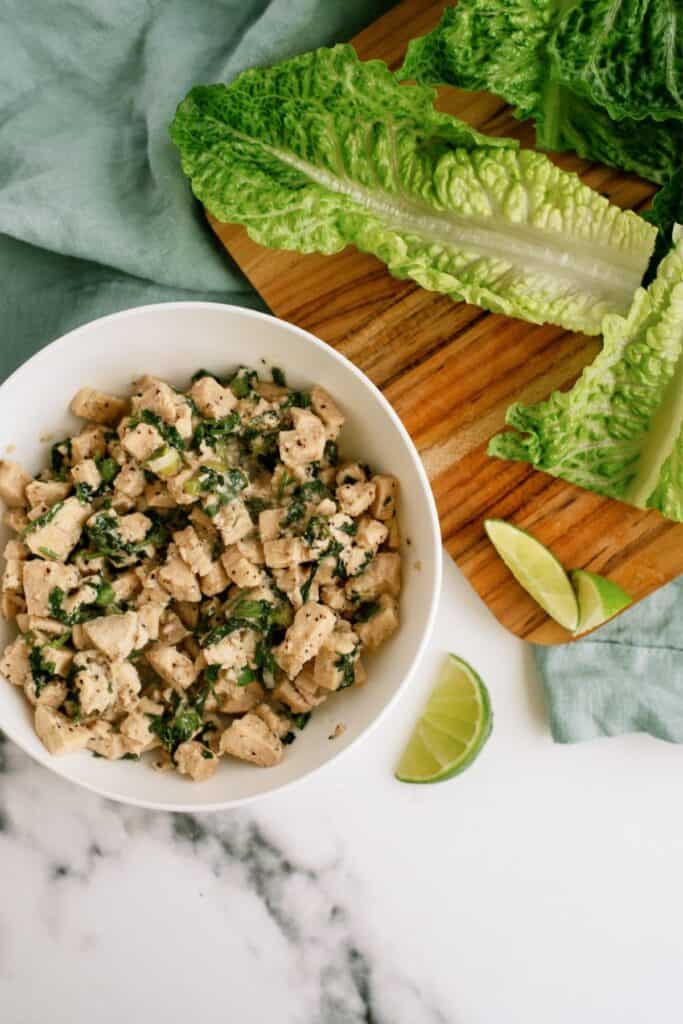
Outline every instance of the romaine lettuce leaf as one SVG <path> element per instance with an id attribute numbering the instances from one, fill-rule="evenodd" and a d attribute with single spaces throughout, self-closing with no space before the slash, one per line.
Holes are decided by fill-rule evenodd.
<path id="1" fill-rule="evenodd" d="M 509 409 L 505 420 L 517 430 L 496 435 L 489 444 L 489 454 L 502 458 L 527 461 L 539 469 L 590 490 L 627 502 L 641 508 L 655 508 L 670 518 L 683 521 L 683 231 L 678 225 L 673 232 L 673 248 L 660 264 L 656 278 L 647 290 L 639 288 L 627 317 L 611 316 L 604 321 L 604 348 L 570 391 L 553 393 L 548 400 L 526 407 L 517 403 Z"/>
<path id="2" fill-rule="evenodd" d="M 605 313 L 626 311 L 644 272 L 654 244 L 655 229 L 633 213 L 623 211 L 536 152 L 519 150 L 514 140 L 490 138 L 434 108 L 434 90 L 424 86 L 401 86 L 381 61 L 361 62 L 349 45 L 308 53 L 268 69 L 255 69 L 242 74 L 230 85 L 195 87 L 180 105 L 170 131 L 196 195 L 218 220 L 243 224 L 252 239 L 265 246 L 302 252 L 336 253 L 350 244 L 381 259 L 397 278 L 411 278 L 427 289 L 537 323 L 552 322 L 569 329 L 597 333 Z"/>
<path id="3" fill-rule="evenodd" d="M 427 36 L 412 41 L 399 76 L 430 84 L 448 83 L 465 89 L 491 91 L 508 101 L 519 118 L 533 117 L 536 123 L 536 142 L 540 148 L 560 152 L 572 149 L 582 157 L 634 172 L 661 184 L 680 166 L 683 149 L 682 73 L 683 21 L 670 0 L 507 0 L 461 0 L 455 8 L 447 8 L 438 26 Z"/>
<path id="4" fill-rule="evenodd" d="M 590 100 L 607 111 L 614 121 L 622 118 L 663 120 L 683 118 L 683 21 L 680 3 L 675 0 L 574 0 L 569 4 L 555 4 L 560 10 L 560 17 L 549 44 L 554 74 L 560 82 L 574 93 Z"/>

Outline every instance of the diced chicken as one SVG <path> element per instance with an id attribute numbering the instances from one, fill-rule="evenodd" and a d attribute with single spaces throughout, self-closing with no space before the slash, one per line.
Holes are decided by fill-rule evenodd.
<path id="1" fill-rule="evenodd" d="M 63 600 L 62 605 L 62 610 L 68 614 L 76 612 L 84 605 L 92 604 L 96 600 L 99 587 L 99 578 L 85 578 L 75 591 Z"/>
<path id="2" fill-rule="evenodd" d="M 79 694 L 80 708 L 85 715 L 89 715 L 103 712 L 113 705 L 115 698 L 113 682 L 107 661 L 98 650 L 87 649 L 78 652 L 74 658 L 74 684 Z"/>
<path id="3" fill-rule="evenodd" d="M 137 498 L 145 492 L 146 482 L 143 470 L 132 462 L 126 462 L 121 468 L 114 480 L 114 488 L 116 492 L 133 499 Z M 149 487 L 157 487 L 163 490 L 163 485 L 159 480 Z"/>
<path id="4" fill-rule="evenodd" d="M 375 498 L 376 489 L 374 483 L 370 482 L 360 482 L 349 484 L 343 484 L 337 487 L 336 495 L 341 511 L 352 517 L 357 517 L 367 510 L 372 504 Z"/>
<path id="5" fill-rule="evenodd" d="M 192 571 L 200 576 L 204 576 L 210 572 L 213 564 L 210 542 L 201 538 L 193 526 L 188 526 L 184 530 L 175 532 L 173 538 L 181 557 Z"/>
<path id="6" fill-rule="evenodd" d="M 72 628 L 71 642 L 76 650 L 84 650 L 89 646 L 89 642 L 86 637 L 82 624 L 77 624 Z"/>
<path id="7" fill-rule="evenodd" d="M 199 607 L 195 604 L 184 602 L 176 602 L 175 609 L 179 617 L 185 626 L 190 630 L 194 630 L 197 626 L 199 618 Z"/>
<path id="8" fill-rule="evenodd" d="M 173 508 L 177 503 L 175 499 L 170 493 L 166 484 L 159 480 L 146 484 L 144 488 L 144 495 L 142 499 L 139 503 L 139 507 L 152 508 L 162 508 L 164 509 Z M 169 483 L 177 479 L 175 476 Z M 194 496 L 192 500 L 197 500 Z"/>
<path id="9" fill-rule="evenodd" d="M 338 486 L 363 482 L 367 481 L 367 475 L 363 466 L 357 463 L 344 463 L 336 472 L 336 483 Z"/>
<path id="10" fill-rule="evenodd" d="M 169 544 L 166 562 L 158 571 L 159 582 L 171 595 L 175 600 L 182 601 L 197 602 L 201 600 L 201 590 L 195 574 L 183 560 L 175 544 Z"/>
<path id="11" fill-rule="evenodd" d="M 281 531 L 280 524 L 286 510 L 282 508 L 265 509 L 259 513 L 259 533 L 262 542 L 272 540 L 278 537 Z"/>
<path id="12" fill-rule="evenodd" d="M 290 722 L 284 717 L 279 715 L 269 704 L 262 703 L 254 708 L 254 713 L 260 717 L 274 734 L 280 738 L 286 735 L 290 730 Z"/>
<path id="13" fill-rule="evenodd" d="M 216 683 L 214 689 L 218 707 L 221 712 L 228 714 L 239 714 L 247 712 L 256 707 L 264 699 L 264 690 L 258 682 L 250 682 L 242 687 L 233 679 L 222 673 Z"/>
<path id="14" fill-rule="evenodd" d="M 273 650 L 276 661 L 290 679 L 294 679 L 299 673 L 306 662 L 315 656 L 326 639 L 333 630 L 336 618 L 333 612 L 324 605 L 309 601 L 296 612 L 292 625 L 288 629 L 283 643 Z"/>
<path id="15" fill-rule="evenodd" d="M 137 612 L 138 626 L 133 650 L 143 650 L 150 641 L 158 639 L 160 628 L 160 619 L 166 605 L 150 601 L 138 606 Z"/>
<path id="16" fill-rule="evenodd" d="M 376 475 L 371 479 L 376 489 L 375 497 L 371 507 L 372 515 L 376 518 L 382 520 L 389 520 L 394 516 L 396 509 L 396 501 L 398 493 L 398 481 L 396 477 L 389 475 Z"/>
<path id="17" fill-rule="evenodd" d="M 34 723 L 37 735 L 50 754 L 55 755 L 60 755 L 84 749 L 87 745 L 89 737 L 89 730 L 83 726 L 74 724 L 53 708 L 40 704 L 36 709 Z"/>
<path id="18" fill-rule="evenodd" d="M 117 603 L 126 602 L 140 592 L 142 585 L 137 575 L 130 569 L 119 574 L 112 580 L 111 584 Z"/>
<path id="19" fill-rule="evenodd" d="M 301 673 L 295 681 L 286 680 L 280 683 L 273 691 L 274 698 L 289 707 L 291 711 L 297 714 L 306 714 L 325 700 L 324 696 L 316 696 L 315 691 L 307 691 L 298 687 L 297 682 L 305 673 Z"/>
<path id="20" fill-rule="evenodd" d="M 230 388 L 225 388 L 212 377 L 202 377 L 194 383 L 190 391 L 190 395 L 202 416 L 212 419 L 220 419 L 226 417 L 236 406 L 237 400 Z"/>
<path id="21" fill-rule="evenodd" d="M 380 521 L 364 515 L 358 522 L 355 540 L 360 547 L 376 552 L 383 543 L 387 539 L 389 531 L 387 525 Z"/>
<path id="22" fill-rule="evenodd" d="M 343 614 L 347 612 L 351 609 L 352 605 L 345 593 L 344 587 L 340 585 L 328 584 L 320 588 L 320 600 L 339 614 Z"/>
<path id="23" fill-rule="evenodd" d="M 220 742 L 220 752 L 265 767 L 274 766 L 282 760 L 283 747 L 279 738 L 257 714 L 249 713 L 234 721 L 223 733 Z"/>
<path id="24" fill-rule="evenodd" d="M 169 424 L 174 424 L 177 416 L 179 396 L 167 383 L 152 377 L 145 377 L 136 383 L 136 391 L 131 400 L 131 410 L 134 416 L 144 409 L 150 410 Z"/>
<path id="25" fill-rule="evenodd" d="M 138 699 L 141 688 L 141 682 L 136 667 L 128 661 L 114 663 L 111 667 L 111 674 L 116 696 L 116 708 L 125 711 L 132 711 L 138 704 Z"/>
<path id="26" fill-rule="evenodd" d="M 222 507 L 212 521 L 219 531 L 222 541 L 226 547 L 244 538 L 252 531 L 253 527 L 247 508 L 239 498 Z"/>
<path id="27" fill-rule="evenodd" d="M 318 461 L 322 458 L 327 437 L 322 421 L 313 413 L 306 409 L 293 408 L 292 413 L 294 429 L 290 431 L 280 431 L 278 438 L 280 459 L 286 465 L 292 467 L 298 467 L 314 461 Z"/>
<path id="28" fill-rule="evenodd" d="M 174 645 L 178 644 L 190 634 L 189 630 L 185 627 L 178 615 L 174 611 L 165 610 L 160 621 L 159 634 L 159 638 L 163 644 Z"/>
<path id="29" fill-rule="evenodd" d="M 255 565 L 261 566 L 265 564 L 265 557 L 262 544 L 258 539 L 248 537 L 238 541 L 236 545 L 240 553 L 251 562 Z"/>
<path id="30" fill-rule="evenodd" d="M 28 621 L 28 632 L 39 633 L 43 633 L 52 636 L 60 636 L 64 631 L 64 625 L 56 619 L 49 617 L 29 616 Z"/>
<path id="31" fill-rule="evenodd" d="M 32 677 L 24 686 L 24 694 L 31 705 L 35 707 L 42 705 L 54 708 L 59 708 L 64 702 L 67 696 L 67 687 L 63 680 L 56 679 L 38 687 L 35 681 Z"/>
<path id="32" fill-rule="evenodd" d="M 127 453 L 139 462 L 146 462 L 163 444 L 163 438 L 155 426 L 142 422 L 130 428 L 127 421 L 123 421 L 119 428 L 122 444 Z"/>
<path id="33" fill-rule="evenodd" d="M 185 486 L 194 476 L 196 472 L 196 467 L 192 466 L 182 470 L 167 481 L 167 487 L 168 493 L 177 505 L 188 505 L 199 501 L 200 496 L 199 493 L 193 493 L 185 490 Z"/>
<path id="34" fill-rule="evenodd" d="M 26 611 L 25 599 L 17 593 L 10 591 L 3 591 L 0 597 L 0 613 L 6 621 L 12 621 L 19 618 L 17 617 Z"/>
<path id="35" fill-rule="evenodd" d="M 287 568 L 273 570 L 273 574 L 277 588 L 287 594 L 300 588 L 305 581 L 308 575 L 307 571 L 301 564 L 293 564 L 286 567 Z"/>
<path id="36" fill-rule="evenodd" d="M 33 527 L 25 536 L 25 543 L 34 554 L 47 556 L 61 562 L 66 560 L 80 538 L 84 523 L 92 513 L 92 506 L 86 503 L 82 503 L 75 497 L 69 497 L 60 505 L 53 506 L 55 510 L 46 525 Z"/>
<path id="37" fill-rule="evenodd" d="M 15 462 L 3 459 L 0 463 L 0 497 L 9 508 L 17 508 L 23 506 L 26 501 L 26 487 L 31 481 L 31 477 Z"/>
<path id="38" fill-rule="evenodd" d="M 74 415 L 101 425 L 113 425 L 123 416 L 129 406 L 127 400 L 106 393 L 92 388 L 87 387 L 79 390 L 71 401 L 70 408 Z"/>
<path id="39" fill-rule="evenodd" d="M 244 588 L 258 586 L 262 579 L 262 573 L 259 568 L 242 555 L 237 545 L 231 545 L 224 553 L 220 559 L 230 580 L 238 586 Z M 268 543 L 278 543 L 276 540 Z"/>
<path id="40" fill-rule="evenodd" d="M 267 567 L 275 569 L 283 568 L 304 562 L 311 557 L 309 547 L 301 538 L 293 537 L 264 541 L 264 552 Z"/>
<path id="41" fill-rule="evenodd" d="M 102 427 L 91 424 L 83 428 L 79 434 L 71 438 L 71 461 L 76 464 L 86 459 L 104 455 L 106 451 L 105 431 Z"/>
<path id="42" fill-rule="evenodd" d="M 150 570 L 148 565 L 143 564 L 142 566 L 138 566 L 133 570 L 136 574 L 142 585 L 142 589 L 139 594 L 138 599 L 138 608 L 145 604 L 150 603 L 164 607 L 170 602 L 171 597 L 168 591 L 160 584 L 158 576 L 159 569 Z"/>
<path id="43" fill-rule="evenodd" d="M 173 759 L 179 773 L 183 775 L 189 775 L 193 781 L 204 781 L 212 777 L 216 770 L 218 763 L 218 759 L 215 755 L 207 746 L 194 740 L 189 740 L 180 744 L 173 755 Z"/>
<path id="44" fill-rule="evenodd" d="M 200 588 L 204 596 L 211 597 L 221 593 L 228 587 L 230 582 L 221 561 L 218 560 L 212 563 L 210 571 L 200 578 Z"/>
<path id="45" fill-rule="evenodd" d="M 329 393 L 319 385 L 315 385 L 311 391 L 311 405 L 314 412 L 324 424 L 327 437 L 332 440 L 336 439 L 345 421 L 345 417 Z"/>
<path id="46" fill-rule="evenodd" d="M 132 752 L 130 748 L 130 741 L 118 731 L 111 723 L 104 720 L 98 720 L 87 730 L 88 734 L 87 745 L 88 749 L 102 757 L 112 760 L 118 760 L 126 754 Z"/>
<path id="47" fill-rule="evenodd" d="M 119 532 L 124 543 L 141 543 L 153 525 L 151 520 L 145 515 L 141 513 L 131 513 L 120 518 L 117 524 Z"/>
<path id="48" fill-rule="evenodd" d="M 375 649 L 397 630 L 399 624 L 398 605 L 394 598 L 388 594 L 382 594 L 377 603 L 379 609 L 364 622 L 356 624 L 355 628 L 363 646 L 369 649 Z"/>
<path id="49" fill-rule="evenodd" d="M 171 645 L 157 643 L 146 651 L 146 659 L 157 674 L 177 691 L 185 690 L 195 681 L 197 674 L 194 664 L 188 657 Z"/>
<path id="50" fill-rule="evenodd" d="M 134 612 L 130 611 L 123 614 L 106 615 L 96 618 L 84 623 L 84 631 L 91 644 L 104 654 L 110 661 L 125 660 L 134 648 L 138 629 L 138 615 Z"/>
<path id="51" fill-rule="evenodd" d="M 30 506 L 33 507 L 39 506 L 44 510 L 51 507 L 59 501 L 62 501 L 69 493 L 71 489 L 71 485 L 69 481 L 64 482 L 53 480 L 48 481 L 38 480 L 33 480 L 26 486 L 25 493 Z"/>
<path id="52" fill-rule="evenodd" d="M 52 671 L 56 674 L 65 678 L 68 674 L 74 658 L 74 652 L 67 648 L 49 648 L 45 653 L 45 660 L 49 661 L 53 667 Z"/>
<path id="53" fill-rule="evenodd" d="M 4 568 L 1 587 L 3 592 L 8 591 L 21 593 L 23 589 L 22 579 L 23 567 L 23 561 L 16 559 L 7 559 Z"/>
<path id="54" fill-rule="evenodd" d="M 148 715 L 140 711 L 136 711 L 127 715 L 120 723 L 120 734 L 130 741 L 131 745 L 137 747 L 139 752 L 159 745 L 159 740 L 150 728 L 151 721 Z"/>
<path id="55" fill-rule="evenodd" d="M 227 670 L 232 669 L 238 672 L 249 664 L 253 662 L 256 644 L 256 635 L 252 629 L 239 629 L 232 632 L 216 643 L 205 646 L 203 652 L 205 660 L 208 665 L 216 664 Z"/>
<path id="56" fill-rule="evenodd" d="M 349 597 L 364 600 L 373 599 L 384 593 L 396 596 L 400 593 L 401 577 L 401 565 L 400 556 L 394 552 L 380 552 L 362 573 L 348 581 L 346 585 L 346 592 Z"/>
<path id="57" fill-rule="evenodd" d="M 77 587 L 80 579 L 78 572 L 73 566 L 44 561 L 40 559 L 36 559 L 23 562 L 23 587 L 26 598 L 28 614 L 34 616 L 49 616 L 51 612 L 49 600 L 53 588 L 59 588 L 66 594 Z"/>
<path id="58" fill-rule="evenodd" d="M 21 534 L 28 526 L 30 522 L 24 510 L 20 508 L 9 508 L 6 512 L 3 518 L 4 523 L 12 530 Z"/>
<path id="59" fill-rule="evenodd" d="M 22 541 L 15 539 L 10 539 L 6 544 L 3 553 L 3 557 L 7 560 L 13 560 L 24 561 L 29 555 L 29 551 L 27 547 Z"/>
<path id="60" fill-rule="evenodd" d="M 0 674 L 14 685 L 24 687 L 32 678 L 29 659 L 29 647 L 23 636 L 19 636 L 5 648 L 0 664 Z"/>
<path id="61" fill-rule="evenodd" d="M 94 459 L 85 459 L 71 468 L 71 477 L 74 483 L 84 485 L 94 491 L 98 489 L 102 482 L 102 478 L 97 465 Z M 66 487 L 68 492 L 68 485 L 60 485 Z M 63 493 L 61 497 L 66 496 Z"/>
<path id="62" fill-rule="evenodd" d="M 176 411 L 176 418 L 174 424 L 176 430 L 183 440 L 189 440 L 193 434 L 193 425 L 192 410 L 189 404 L 181 396 L 177 396 L 179 400 Z"/>
<path id="63" fill-rule="evenodd" d="M 314 672 L 314 678 L 317 685 L 325 690 L 336 690 L 352 684 L 355 680 L 355 667 L 360 651 L 360 643 L 358 635 L 350 629 L 344 629 L 337 627 L 321 647 L 315 659 Z"/>

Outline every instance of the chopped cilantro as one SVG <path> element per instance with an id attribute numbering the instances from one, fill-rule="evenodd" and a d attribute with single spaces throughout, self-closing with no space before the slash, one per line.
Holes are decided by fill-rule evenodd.
<path id="1" fill-rule="evenodd" d="M 112 482 L 118 474 L 120 470 L 120 465 L 116 460 L 110 457 L 95 458 L 95 461 L 103 483 L 108 484 Z"/>
<path id="2" fill-rule="evenodd" d="M 280 367 L 273 366 L 271 370 L 272 377 L 273 383 L 280 387 L 286 387 L 286 379 L 284 371 Z"/>
<path id="3" fill-rule="evenodd" d="M 237 678 L 237 685 L 241 687 L 245 686 L 252 682 L 256 679 L 256 675 L 252 669 L 246 666 L 240 672 Z"/>
<path id="4" fill-rule="evenodd" d="M 338 465 L 339 461 L 339 453 L 337 444 L 331 440 L 327 440 L 324 449 L 324 456 L 330 466 L 334 467 Z"/>
<path id="5" fill-rule="evenodd" d="M 47 660 L 44 655 L 42 647 L 35 646 L 31 648 L 28 658 L 32 677 L 34 682 L 36 698 L 40 695 L 44 687 L 50 683 L 55 673 L 55 663 Z"/>
<path id="6" fill-rule="evenodd" d="M 362 623 L 366 622 L 376 614 L 380 609 L 379 603 L 374 601 L 368 601 L 360 604 L 354 614 L 353 619 L 354 623 Z"/>
<path id="7" fill-rule="evenodd" d="M 56 443 L 52 445 L 50 455 L 50 464 L 56 480 L 64 482 L 69 478 L 69 467 L 71 459 L 72 449 L 72 445 L 71 438 L 67 438 L 62 441 Z"/>
<path id="8" fill-rule="evenodd" d="M 342 680 L 338 689 L 343 689 L 354 684 L 355 680 L 355 666 L 360 650 L 360 644 L 356 644 L 350 653 L 342 654 L 335 660 L 334 665 L 342 674 Z"/>
<path id="9" fill-rule="evenodd" d="M 95 492 L 95 488 L 91 485 L 80 481 L 76 486 L 75 490 L 76 496 L 82 504 L 87 504 Z"/>
<path id="10" fill-rule="evenodd" d="M 197 450 L 203 444 L 215 449 L 220 444 L 225 442 L 236 435 L 240 425 L 240 417 L 236 411 L 232 411 L 228 416 L 217 420 L 202 420 L 197 427 L 192 438 L 192 447 Z"/>
<path id="11" fill-rule="evenodd" d="M 254 386 L 258 378 L 256 372 L 245 367 L 240 367 L 231 380 L 229 385 L 234 395 L 239 399 L 246 398 L 254 390 Z"/>
<path id="12" fill-rule="evenodd" d="M 64 505 L 64 501 L 58 501 L 45 512 L 27 525 L 22 532 L 22 537 L 37 530 L 48 524 L 53 520 Z"/>

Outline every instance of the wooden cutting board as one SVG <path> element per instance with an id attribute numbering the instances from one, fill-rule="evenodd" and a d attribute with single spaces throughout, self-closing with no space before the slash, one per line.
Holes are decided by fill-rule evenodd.
<path id="1" fill-rule="evenodd" d="M 521 464 L 491 459 L 486 454 L 487 440 L 503 426 L 506 407 L 514 400 L 533 402 L 572 384 L 584 366 L 595 357 L 601 342 L 551 326 L 534 326 L 424 291 L 413 282 L 393 280 L 380 262 L 351 248 L 331 258 L 267 250 L 250 241 L 243 228 L 209 220 L 215 233 L 275 314 L 304 328 L 333 345 L 367 373 L 393 404 L 419 449 L 436 495 L 445 546 L 477 592 L 504 626 L 521 637 L 548 645 L 568 641 L 570 635 L 550 620 L 514 580 L 485 537 L 483 518 L 501 516 L 527 529 L 551 549 L 566 567 L 582 567 L 607 575 L 639 600 L 683 572 L 683 526 L 584 491 Z M 445 4 L 405 0 L 351 41 L 362 58 L 383 58 L 392 69 L 400 66 L 409 39 L 425 34 L 437 23 Z M 438 106 L 489 134 L 515 136 L 524 146 L 534 146 L 533 126 L 514 121 L 508 108 L 496 97 L 444 88 Z M 621 206 L 642 209 L 655 189 L 637 178 L 563 154 L 556 163 L 580 174 L 584 181 Z"/>

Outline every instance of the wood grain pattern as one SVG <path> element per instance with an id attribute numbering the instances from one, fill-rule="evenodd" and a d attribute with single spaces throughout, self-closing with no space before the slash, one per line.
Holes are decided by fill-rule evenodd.
<path id="1" fill-rule="evenodd" d="M 486 443 L 503 426 L 505 409 L 512 400 L 535 401 L 571 384 L 598 350 L 599 341 L 553 327 L 529 325 L 424 291 L 414 283 L 392 279 L 379 261 L 350 249 L 332 258 L 266 250 L 251 242 L 243 229 L 209 220 L 216 234 L 276 315 L 306 328 L 344 353 L 381 387 L 401 417 L 421 453 L 436 495 L 445 545 L 468 579 L 502 624 L 520 636 L 546 645 L 567 641 L 570 636 L 546 616 L 513 579 L 485 537 L 482 520 L 488 516 L 507 518 L 532 531 L 567 567 L 582 567 L 606 574 L 639 600 L 683 571 L 683 526 L 583 491 L 520 464 L 487 458 Z M 392 67 L 400 66 L 408 40 L 432 29 L 445 4 L 406 0 L 352 40 L 361 58 L 381 57 Z M 494 96 L 443 89 L 438 104 L 487 133 L 513 136 L 533 147 L 533 126 L 516 122 L 507 107 Z M 555 161 L 623 207 L 643 208 L 654 188 L 634 177 L 565 154 Z"/>

